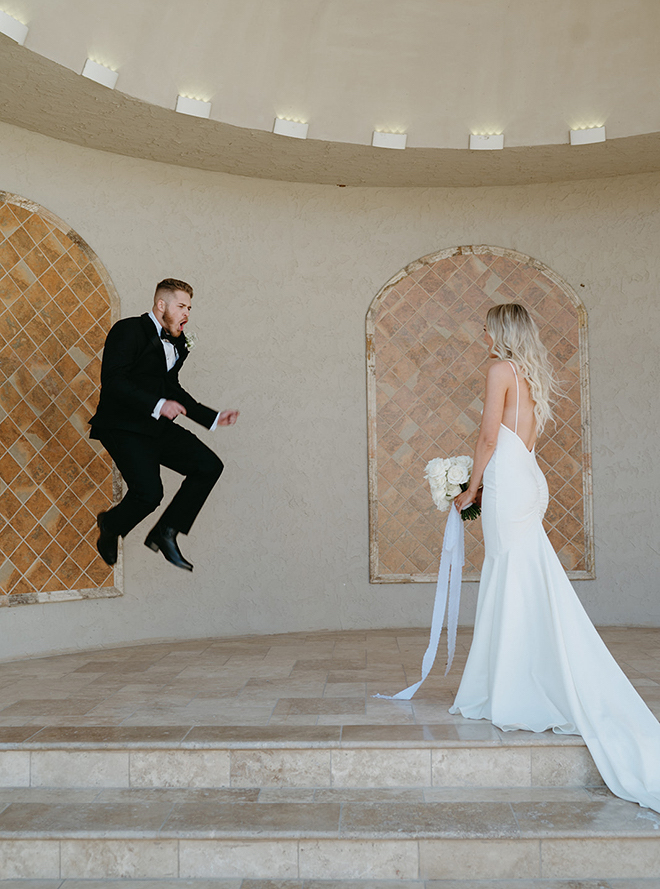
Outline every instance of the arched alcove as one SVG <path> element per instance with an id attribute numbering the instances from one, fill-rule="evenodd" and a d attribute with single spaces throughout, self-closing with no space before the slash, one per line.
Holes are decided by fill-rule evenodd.
<path id="1" fill-rule="evenodd" d="M 586 310 L 571 287 L 541 262 L 511 250 L 486 246 L 465 246 L 448 249 L 422 258 L 395 275 L 374 298 L 367 315 L 370 518 L 370 578 L 372 582 L 433 581 L 437 570 L 446 515 L 435 510 L 423 472 L 429 459 L 473 452 L 479 428 L 487 360 L 483 339 L 483 321 L 490 305 L 513 301 L 523 303 L 534 315 L 553 360 L 563 391 L 555 409 L 556 427 L 549 426 L 537 443 L 537 458 L 550 487 L 550 504 L 545 518 L 546 531 L 572 579 L 594 578 Z M 484 552 L 479 521 L 466 523 L 466 580 L 478 579 Z"/>
<path id="2" fill-rule="evenodd" d="M 98 398 L 101 353 L 107 332 L 119 315 L 119 299 L 106 271 L 90 247 L 58 217 L 27 199 L 0 192 L 0 495 L 0 604 L 12 605 L 120 595 L 121 563 L 111 570 L 96 553 L 96 514 L 111 502 L 121 483 L 100 443 L 88 440 L 88 418 L 93 414 Z"/>

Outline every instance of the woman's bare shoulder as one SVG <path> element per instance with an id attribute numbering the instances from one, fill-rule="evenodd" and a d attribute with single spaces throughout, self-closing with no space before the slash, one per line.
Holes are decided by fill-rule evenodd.
<path id="1" fill-rule="evenodd" d="M 512 378 L 512 369 L 509 361 L 503 360 L 493 360 L 487 370 L 487 380 L 494 383 L 507 382 Z"/>

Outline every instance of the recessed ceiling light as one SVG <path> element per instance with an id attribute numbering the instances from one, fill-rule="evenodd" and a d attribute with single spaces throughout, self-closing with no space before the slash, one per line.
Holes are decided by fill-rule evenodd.
<path id="1" fill-rule="evenodd" d="M 480 134 L 470 134 L 469 147 L 472 150 L 501 150 L 504 146 L 504 134 L 492 134 L 488 135 Z"/>
<path id="2" fill-rule="evenodd" d="M 119 74 L 111 69 L 88 58 L 86 61 L 82 71 L 82 76 L 101 84 L 111 89 L 115 87 Z"/>
<path id="3" fill-rule="evenodd" d="M 606 141 L 606 137 L 605 126 L 572 130 L 569 131 L 571 145 L 579 145 L 597 143 Z"/>
<path id="4" fill-rule="evenodd" d="M 273 128 L 273 133 L 300 139 L 307 139 L 308 125 L 307 123 L 279 118 L 275 118 Z"/>
<path id="5" fill-rule="evenodd" d="M 28 33 L 28 27 L 15 18 L 4 11 L 0 11 L 0 33 L 4 34 L 23 46 Z"/>
<path id="6" fill-rule="evenodd" d="M 209 118 L 211 111 L 211 102 L 208 102 L 179 95 L 177 98 L 176 107 L 177 112 L 203 118 Z"/>
<path id="7" fill-rule="evenodd" d="M 406 149 L 407 134 L 373 131 L 372 138 L 372 146 L 393 149 Z"/>

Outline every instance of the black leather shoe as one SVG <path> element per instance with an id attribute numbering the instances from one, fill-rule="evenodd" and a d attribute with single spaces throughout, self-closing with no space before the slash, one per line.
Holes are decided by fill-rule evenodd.
<path id="1" fill-rule="evenodd" d="M 110 533 L 105 526 L 104 518 L 107 512 L 103 511 L 97 515 L 97 524 L 100 532 L 97 542 L 97 548 L 99 553 L 107 565 L 113 566 L 116 564 L 118 555 L 118 535 Z"/>
<path id="2" fill-rule="evenodd" d="M 145 540 L 145 545 L 155 552 L 160 551 L 168 562 L 178 567 L 189 571 L 193 571 L 193 566 L 182 554 L 179 549 L 176 539 L 178 533 L 175 529 L 166 527 L 155 526 Z"/>

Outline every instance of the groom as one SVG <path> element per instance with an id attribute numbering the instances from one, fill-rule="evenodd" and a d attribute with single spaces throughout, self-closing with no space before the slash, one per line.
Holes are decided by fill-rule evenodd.
<path id="1" fill-rule="evenodd" d="M 98 408 L 91 420 L 91 438 L 100 440 L 121 472 L 128 489 L 121 502 L 98 516 L 98 551 L 108 565 L 116 564 L 119 536 L 124 537 L 143 519 L 157 508 L 164 496 L 159 467 L 165 466 L 185 476 L 177 493 L 145 540 L 145 545 L 154 551 L 160 551 L 169 563 L 192 572 L 193 566 L 182 554 L 177 543 L 177 533 L 187 534 L 224 467 L 220 459 L 192 433 L 174 422 L 181 414 L 213 431 L 216 427 L 234 425 L 238 416 L 236 409 L 218 412 L 195 401 L 180 385 L 178 375 L 189 351 L 183 331 L 190 314 L 193 288 L 183 281 L 167 278 L 157 285 L 151 312 L 121 320 L 112 327 L 105 342 L 101 372 L 101 390 Z"/>

